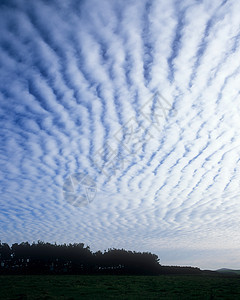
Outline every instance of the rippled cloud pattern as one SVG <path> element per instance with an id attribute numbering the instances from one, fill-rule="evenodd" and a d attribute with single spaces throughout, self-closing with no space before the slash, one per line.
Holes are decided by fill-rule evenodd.
<path id="1" fill-rule="evenodd" d="M 40 240 L 59 243 L 82 242 L 91 246 L 92 250 L 102 250 L 112 247 L 140 251 L 149 251 L 158 254 L 162 264 L 198 266 L 204 268 L 232 267 L 239 268 L 240 188 L 240 97 L 239 93 L 240 63 L 240 2 L 232 0 L 175 1 L 153 0 L 149 1 L 87 0 L 53 1 L 1 0 L 0 5 L 0 173 L 0 240 L 9 243 Z M 83 183 L 81 198 L 66 197 L 66 193 L 75 193 L 74 185 L 78 182 Z M 83 198 L 85 205 L 77 205 Z"/>

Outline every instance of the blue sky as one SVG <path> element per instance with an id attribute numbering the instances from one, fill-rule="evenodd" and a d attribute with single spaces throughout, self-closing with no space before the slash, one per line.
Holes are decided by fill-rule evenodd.
<path id="1" fill-rule="evenodd" d="M 9 243 L 40 240 L 59 243 L 82 242 L 89 245 L 93 251 L 111 248 L 122 248 L 139 251 L 150 251 L 158 255 L 162 264 L 189 265 L 212 269 L 223 267 L 239 268 L 240 188 L 240 113 L 239 90 L 240 21 L 239 16 L 240 2 L 232 0 L 136 1 L 98 0 L 57 0 L 53 1 L 1 0 L 0 5 L 0 177 L 0 240 Z"/>

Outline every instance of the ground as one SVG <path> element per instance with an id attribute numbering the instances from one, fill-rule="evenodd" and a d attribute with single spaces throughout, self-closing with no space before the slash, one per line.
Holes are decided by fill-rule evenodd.
<path id="1" fill-rule="evenodd" d="M 35 275 L 31 276 L 0 276 L 0 299 L 93 299 L 185 299 L 219 299 L 240 300 L 240 277 L 226 277 L 192 276 L 172 276 L 168 275 L 156 276 L 106 276 L 54 275 L 44 276 Z"/>

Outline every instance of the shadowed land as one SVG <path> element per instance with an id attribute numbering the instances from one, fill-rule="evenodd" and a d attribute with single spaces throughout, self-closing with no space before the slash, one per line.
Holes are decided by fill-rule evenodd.
<path id="1" fill-rule="evenodd" d="M 171 275 L 149 276 L 129 276 L 105 275 L 101 276 L 73 275 L 38 275 L 20 276 L 0 276 L 0 299 L 95 299 L 205 299 L 240 299 L 240 277 L 204 276 L 184 276 Z"/>
<path id="2" fill-rule="evenodd" d="M 240 276 L 226 269 L 215 271 L 201 270 L 195 267 L 163 266 L 159 263 L 157 255 L 147 252 L 127 251 L 123 249 L 109 249 L 103 252 L 91 252 L 89 247 L 84 247 L 83 243 L 77 244 L 60 245 L 40 242 L 31 244 L 27 242 L 10 246 L 0 243 L 0 299 L 98 299 L 232 299 L 240 299 Z"/>

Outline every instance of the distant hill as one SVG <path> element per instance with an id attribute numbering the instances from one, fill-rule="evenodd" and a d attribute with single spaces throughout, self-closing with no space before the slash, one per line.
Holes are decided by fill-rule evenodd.
<path id="1" fill-rule="evenodd" d="M 215 271 L 222 274 L 230 274 L 235 275 L 233 274 L 237 275 L 240 275 L 240 270 L 235 270 L 226 268 L 222 268 Z"/>

